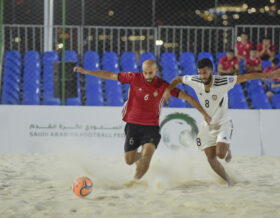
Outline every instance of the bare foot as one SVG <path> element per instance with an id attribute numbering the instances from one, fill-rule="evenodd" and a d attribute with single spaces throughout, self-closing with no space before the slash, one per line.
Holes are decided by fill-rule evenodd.
<path id="1" fill-rule="evenodd" d="M 229 187 L 236 185 L 234 184 L 236 183 L 232 180 L 230 178 L 227 182 Z"/>
<path id="2" fill-rule="evenodd" d="M 137 185 L 147 185 L 147 183 L 146 182 L 141 180 L 142 181 L 135 179 L 133 179 L 124 184 L 125 186 L 129 188 L 130 187 Z"/>
<path id="3" fill-rule="evenodd" d="M 226 162 L 230 162 L 232 158 L 231 151 L 232 150 L 228 149 L 227 155 L 225 159 Z"/>

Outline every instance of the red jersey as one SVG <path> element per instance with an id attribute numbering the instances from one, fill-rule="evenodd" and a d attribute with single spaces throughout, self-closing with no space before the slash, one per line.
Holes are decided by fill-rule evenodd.
<path id="1" fill-rule="evenodd" d="M 249 58 L 249 53 L 252 47 L 252 43 L 251 42 L 241 43 L 243 42 L 239 42 L 236 44 L 236 48 L 237 50 L 239 55 L 245 58 Z"/>
<path id="2" fill-rule="evenodd" d="M 127 73 L 121 72 L 118 76 L 118 80 L 122 83 L 129 83 L 130 87 L 128 99 L 124 105 L 122 113 L 124 122 L 143 125 L 148 125 L 159 126 L 159 117 L 161 109 L 163 104 L 163 100 L 162 96 L 165 90 L 169 84 L 165 81 L 157 77 L 156 77 L 152 83 L 147 82 L 144 77 L 142 73 Z M 178 97 L 180 90 L 176 88 L 171 91 L 172 96 Z"/>
<path id="3" fill-rule="evenodd" d="M 260 58 L 256 58 L 252 59 L 253 58 L 247 58 L 246 61 L 246 65 L 251 66 L 249 67 L 254 67 L 258 66 L 262 62 Z M 245 72 L 248 73 L 254 73 L 259 71 L 247 71 L 249 72 Z"/>
<path id="4" fill-rule="evenodd" d="M 263 72 L 266 73 L 272 72 L 280 68 L 279 66 L 275 66 L 277 67 L 266 67 Z M 280 78 L 274 78 L 273 80 L 279 83 L 280 83 Z"/>
<path id="5" fill-rule="evenodd" d="M 258 44 L 257 49 L 258 52 L 262 51 L 263 47 L 263 43 L 259 43 L 261 44 Z M 270 45 L 269 50 L 273 52 L 275 51 L 275 46 L 274 45 Z M 262 56 L 262 57 L 266 56 L 270 56 L 269 55 L 267 51 L 266 49 L 265 51 Z"/>
<path id="6" fill-rule="evenodd" d="M 224 70 L 228 70 L 232 68 L 235 69 L 235 65 L 238 64 L 238 60 L 237 57 L 232 58 L 234 59 L 229 60 L 227 56 L 224 56 L 220 59 L 219 64 L 221 64 Z"/>

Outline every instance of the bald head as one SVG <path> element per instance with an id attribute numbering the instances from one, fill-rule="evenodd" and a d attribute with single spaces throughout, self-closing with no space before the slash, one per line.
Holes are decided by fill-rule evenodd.
<path id="1" fill-rule="evenodd" d="M 144 61 L 142 66 L 143 68 L 146 67 L 156 68 L 157 67 L 155 61 L 151 60 L 147 60 L 145 61 Z"/>
<path id="2" fill-rule="evenodd" d="M 151 82 L 155 79 L 157 71 L 158 71 L 156 62 L 152 60 L 146 60 L 145 62 L 144 60 L 142 67 L 144 76 L 147 82 Z"/>

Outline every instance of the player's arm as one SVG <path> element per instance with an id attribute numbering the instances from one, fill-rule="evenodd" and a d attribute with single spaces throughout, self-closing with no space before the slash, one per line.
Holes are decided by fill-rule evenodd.
<path id="1" fill-rule="evenodd" d="M 77 67 L 74 67 L 73 71 L 75 72 L 79 72 L 83 74 L 86 74 L 98 77 L 103 79 L 118 80 L 118 74 L 116 73 L 111 72 L 102 70 L 93 71 L 85 70 L 84 68 L 76 66 Z"/>
<path id="2" fill-rule="evenodd" d="M 171 93 L 171 89 L 172 91 L 179 83 L 183 83 L 183 77 L 181 76 L 174 78 L 169 85 L 165 90 L 164 95 L 163 93 L 163 98 L 166 104 L 168 104 L 169 98 L 172 99 Z"/>
<path id="3" fill-rule="evenodd" d="M 242 75 L 237 75 L 237 82 L 235 83 L 241 83 L 246 81 L 258 79 L 265 78 L 275 78 L 280 77 L 280 69 L 277 70 L 269 73 L 254 73 Z"/>
<path id="4" fill-rule="evenodd" d="M 207 114 L 199 103 L 191 96 L 183 91 L 180 91 L 178 97 L 179 98 L 187 101 L 188 102 L 200 112 L 203 116 L 205 120 L 209 125 L 211 121 L 211 119 L 208 114 Z"/>

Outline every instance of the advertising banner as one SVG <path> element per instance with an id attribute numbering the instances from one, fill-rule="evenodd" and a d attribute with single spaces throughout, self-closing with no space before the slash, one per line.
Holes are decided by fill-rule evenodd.
<path id="1" fill-rule="evenodd" d="M 121 107 L 101 107 L 39 106 L 12 106 L 0 105 L 0 135 L 1 139 L 0 152 L 85 152 L 92 153 L 122 153 L 124 142 L 124 131 L 125 123 L 121 118 Z M 230 115 L 233 120 L 234 129 L 232 138 L 231 147 L 233 154 L 244 155 L 280 155 L 280 151 L 277 145 L 277 139 L 276 118 L 279 119 L 280 111 L 240 110 L 230 110 Z M 197 147 L 196 136 L 203 118 L 197 110 L 188 108 L 163 108 L 160 117 L 161 134 L 162 136 L 161 141 L 157 150 L 158 153 L 167 153 L 180 149 L 184 149 L 190 152 L 195 153 L 199 152 Z"/>

